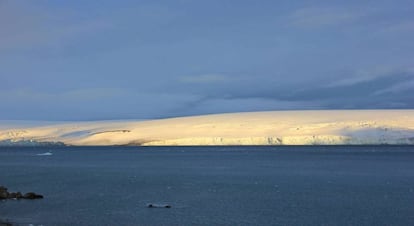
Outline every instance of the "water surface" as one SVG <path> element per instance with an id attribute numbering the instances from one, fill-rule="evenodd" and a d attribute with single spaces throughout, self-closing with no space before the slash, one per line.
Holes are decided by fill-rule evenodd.
<path id="1" fill-rule="evenodd" d="M 0 183 L 13 191 L 32 191 L 45 195 L 44 200 L 14 200 L 0 201 L 0 219 L 22 224 L 47 225 L 414 225 L 414 146 L 282 146 L 278 147 L 56 147 L 28 148 L 6 147 L 0 148 Z M 166 203 L 172 205 L 171 209 L 146 208 L 147 203 Z M 37 155 L 49 152 L 53 154 Z"/>

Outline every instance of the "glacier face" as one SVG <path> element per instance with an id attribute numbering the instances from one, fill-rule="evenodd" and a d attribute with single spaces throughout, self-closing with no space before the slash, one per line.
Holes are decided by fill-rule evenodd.
<path id="1" fill-rule="evenodd" d="M 42 146 L 40 147 L 49 146 L 63 146 L 66 145 L 62 142 L 56 141 L 58 142 L 50 141 L 39 141 L 31 139 L 28 140 L 24 139 L 13 140 L 11 139 L 6 139 L 4 140 L 0 140 L 0 147 L 3 146 L 16 146 L 33 147 Z"/>

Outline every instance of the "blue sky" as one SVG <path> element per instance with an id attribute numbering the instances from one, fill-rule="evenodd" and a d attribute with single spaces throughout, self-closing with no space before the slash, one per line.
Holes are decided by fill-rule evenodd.
<path id="1" fill-rule="evenodd" d="M 414 109 L 414 6 L 412 0 L 376 1 L 233 1 L 219 0 L 199 1 L 195 0 L 165 1 L 16 1 L 0 0 L 0 120 L 86 120 L 159 118 L 200 114 L 246 111 L 316 109 Z"/>

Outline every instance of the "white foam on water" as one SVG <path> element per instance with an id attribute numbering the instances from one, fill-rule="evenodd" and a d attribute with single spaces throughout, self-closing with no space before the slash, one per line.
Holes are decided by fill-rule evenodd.
<path id="1" fill-rule="evenodd" d="M 50 156 L 54 154 L 51 152 L 47 152 L 43 153 L 35 154 L 38 156 Z"/>

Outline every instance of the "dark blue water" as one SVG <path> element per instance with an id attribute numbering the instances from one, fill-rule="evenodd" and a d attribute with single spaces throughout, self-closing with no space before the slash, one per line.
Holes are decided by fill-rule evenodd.
<path id="1" fill-rule="evenodd" d="M 292 146 L 288 147 L 69 147 L 47 148 L 0 148 L 0 184 L 8 187 L 10 191 L 34 191 L 45 196 L 44 200 L 14 200 L 0 201 L 0 219 L 21 224 L 47 225 L 414 225 L 414 146 Z M 173 205 L 171 209 L 146 208 L 147 203 L 166 203 Z M 52 156 L 36 156 L 50 150 Z"/>

